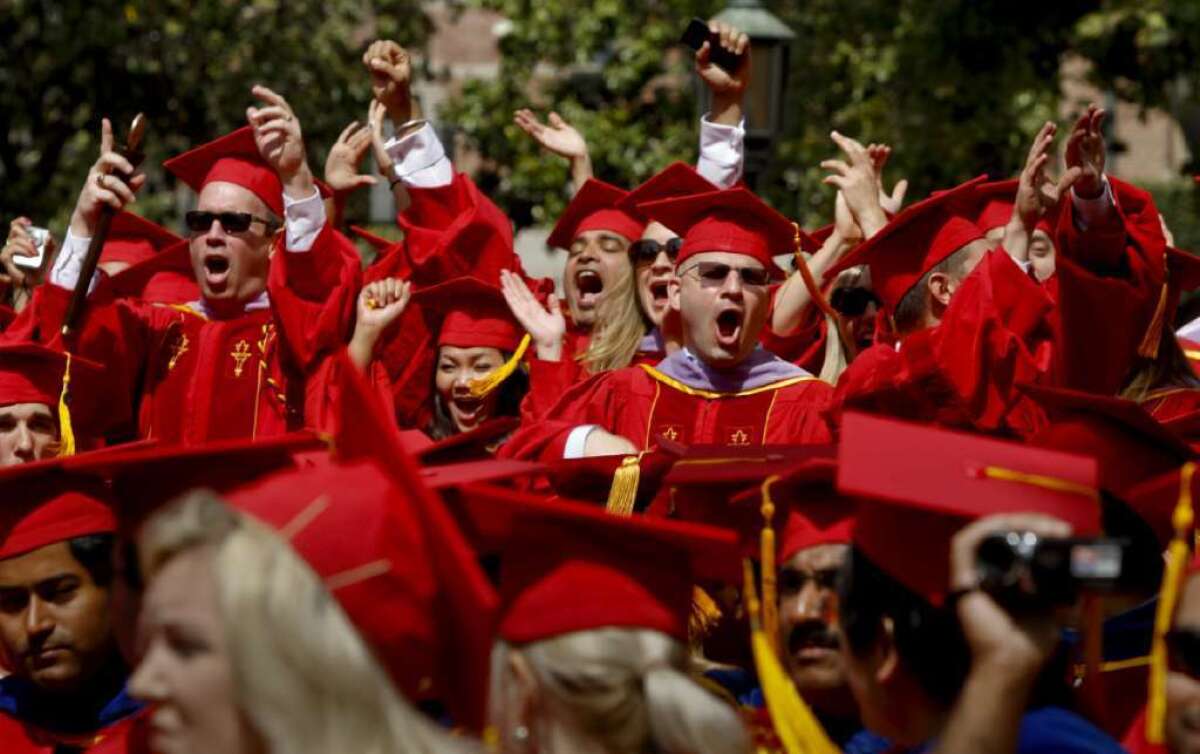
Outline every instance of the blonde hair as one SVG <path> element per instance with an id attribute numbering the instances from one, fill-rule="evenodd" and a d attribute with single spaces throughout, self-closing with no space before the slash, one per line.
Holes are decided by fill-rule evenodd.
<path id="1" fill-rule="evenodd" d="M 400 696 L 354 627 L 315 573 L 273 530 L 227 507 L 212 493 L 195 491 L 155 514 L 147 523 L 139 542 L 139 555 L 145 577 L 151 578 L 173 557 L 197 547 L 212 546 L 220 615 L 228 642 L 238 705 L 275 754 L 327 754 L 334 751 L 373 754 L 466 752 L 478 749 L 437 729 Z"/>
<path id="2" fill-rule="evenodd" d="M 632 269 L 622 274 L 601 299 L 597 310 L 596 325 L 587 350 L 577 358 L 589 373 L 593 374 L 629 366 L 637 352 L 638 345 L 648 329 L 646 319 L 641 309 L 636 288 L 636 272 Z"/>
<path id="3" fill-rule="evenodd" d="M 498 641 L 492 655 L 491 696 L 493 706 L 503 703 L 510 653 L 518 652 L 529 662 L 541 694 L 573 718 L 567 722 L 543 719 L 534 724 L 542 727 L 556 724 L 577 731 L 609 754 L 749 754 L 750 739 L 738 713 L 691 679 L 685 672 L 688 657 L 685 645 L 663 633 L 647 629 L 605 628 L 571 633 L 517 647 Z"/>
<path id="4" fill-rule="evenodd" d="M 1140 403 L 1153 398 L 1155 392 L 1170 389 L 1181 388 L 1200 389 L 1200 380 L 1195 374 L 1188 358 L 1174 333 L 1165 326 L 1159 348 L 1154 359 L 1138 359 L 1119 397 Z"/>

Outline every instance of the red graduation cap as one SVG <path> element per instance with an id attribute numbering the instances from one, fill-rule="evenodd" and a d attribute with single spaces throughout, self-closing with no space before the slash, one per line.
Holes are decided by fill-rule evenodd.
<path id="1" fill-rule="evenodd" d="M 210 182 L 226 182 L 242 186 L 256 195 L 278 216 L 284 216 L 282 184 L 275 170 L 262 159 L 255 142 L 252 127 L 247 125 L 219 138 L 165 161 L 163 167 L 198 193 Z"/>
<path id="2" fill-rule="evenodd" d="M 433 466 L 423 466 L 420 470 L 421 479 L 432 489 L 438 491 L 481 482 L 499 482 L 539 476 L 546 473 L 546 465 L 539 463 L 499 458 L 485 458 Z"/>
<path id="3" fill-rule="evenodd" d="M 727 252 L 746 255 L 758 261 L 778 276 L 783 276 L 773 259 L 774 255 L 789 254 L 795 252 L 795 225 L 743 187 L 640 204 L 638 209 L 648 217 L 681 234 L 684 241 L 676 261 L 677 267 L 696 254 L 707 252 Z"/>
<path id="4" fill-rule="evenodd" d="M 450 514 L 422 481 L 415 463 L 403 447 L 397 428 L 372 388 L 343 353 L 338 355 L 339 424 L 335 437 L 336 454 L 344 463 L 372 459 L 388 474 L 393 484 L 404 494 L 394 504 L 405 504 L 420 523 L 428 556 L 422 562 L 432 575 L 438 597 L 428 618 L 437 628 L 437 641 L 430 651 L 436 654 L 435 692 L 448 693 L 447 702 L 457 722 L 477 730 L 482 729 L 485 717 L 487 680 L 494 629 L 497 597 Z M 370 611 L 370 603 L 364 600 L 362 608 Z"/>
<path id="5" fill-rule="evenodd" d="M 413 296 L 413 302 L 419 305 L 423 313 L 428 313 L 441 322 L 430 323 L 438 331 L 437 346 L 447 345 L 461 347 L 491 347 L 510 353 L 517 351 L 526 332 L 513 316 L 499 288 L 472 277 L 460 277 L 417 291 Z"/>
<path id="6" fill-rule="evenodd" d="M 113 217 L 109 233 L 101 252 L 100 262 L 121 262 L 133 265 L 152 258 L 165 249 L 184 240 L 167 229 L 128 211 L 122 211 Z"/>
<path id="7" fill-rule="evenodd" d="M 582 630 L 610 627 L 643 628 L 656 630 L 686 642 L 694 585 L 700 581 L 741 582 L 740 561 L 735 533 L 711 527 L 639 517 L 614 516 L 587 505 L 558 501 L 488 485 L 474 485 L 462 489 L 455 497 L 465 526 L 481 553 L 499 553 L 501 607 L 498 634 L 503 640 L 519 645 Z"/>
<path id="8" fill-rule="evenodd" d="M 200 300 L 201 294 L 192 266 L 188 241 L 181 241 L 147 259 L 136 263 L 107 280 L 105 289 L 117 298 L 130 298 L 153 304 L 183 304 Z"/>
<path id="9" fill-rule="evenodd" d="M 547 246 L 568 249 L 579 235 L 587 231 L 600 230 L 610 231 L 631 241 L 639 239 L 644 229 L 645 221 L 619 206 L 629 193 L 619 188 L 594 178 L 588 180 L 579 190 L 564 211 L 547 239 Z"/>
<path id="10" fill-rule="evenodd" d="M 632 216 L 642 217 L 638 208 L 641 204 L 668 199 L 690 196 L 719 190 L 717 186 L 703 176 L 692 166 L 677 160 L 625 195 L 618 207 Z"/>
<path id="11" fill-rule="evenodd" d="M 1030 439 L 1030 445 L 1094 457 L 1099 463 L 1100 486 L 1121 497 L 1132 487 L 1147 479 L 1174 469 L 1196 455 L 1184 440 L 1167 429 L 1133 401 L 1067 389 L 1022 385 L 1021 390 L 1040 404 L 1049 415 L 1050 423 Z"/>
<path id="12" fill-rule="evenodd" d="M 427 467 L 483 459 L 491 459 L 492 450 L 519 426 L 521 418 L 513 416 L 501 416 L 489 420 L 470 430 L 434 441 L 419 430 L 409 430 L 400 432 L 407 452 L 413 455 L 422 466 Z"/>
<path id="13" fill-rule="evenodd" d="M 844 415 L 839 449 L 837 486 L 841 493 L 860 497 L 854 530 L 854 544 L 885 572 L 935 606 L 941 605 L 949 588 L 949 543 L 955 533 L 971 521 L 990 514 L 1013 513 L 1043 513 L 1070 523 L 1076 536 L 1087 536 L 1100 532 L 1100 509 L 1097 484 L 1097 463 L 1092 459 L 969 434 L 957 433 L 852 412 Z"/>
<path id="14" fill-rule="evenodd" d="M 1168 287 L 1168 299 L 1165 311 L 1173 313 L 1179 304 L 1182 294 L 1200 288 L 1200 256 L 1168 246 L 1166 250 L 1167 279 Z"/>
<path id="15" fill-rule="evenodd" d="M 44 404 L 57 411 L 63 454 L 74 453 L 76 434 L 86 437 L 100 436 L 104 429 L 103 422 L 108 418 L 101 415 L 100 407 L 103 367 L 95 362 L 35 343 L 18 341 L 0 344 L 0 406 L 27 403 Z"/>
<path id="16" fill-rule="evenodd" d="M 977 189 L 986 178 L 980 177 L 950 190 L 935 194 L 902 210 L 883 229 L 849 253 L 826 273 L 826 278 L 831 279 L 844 269 L 863 264 L 869 265 L 873 288 L 888 312 L 892 314 L 903 297 L 927 273 L 952 254 L 971 242 L 983 238 L 984 234 L 970 218 L 971 208 Z"/>
<path id="17" fill-rule="evenodd" d="M 59 458 L 0 469 L 0 497 L 6 502 L 0 508 L 0 560 L 15 557 L 55 543 L 69 540 L 76 537 L 115 532 L 116 522 L 103 486 L 94 480 L 65 473 Z"/>
<path id="18" fill-rule="evenodd" d="M 839 493 L 836 488 L 837 460 L 831 457 L 815 457 L 796 464 L 774 477 L 769 486 L 769 495 L 775 509 L 772 525 L 778 533 L 776 562 L 783 563 L 802 550 L 825 544 L 850 544 L 855 520 L 856 504 L 854 499 Z M 759 513 L 764 501 L 763 484 L 759 483 L 733 498 L 734 504 Z M 763 519 L 760 514 L 756 527 L 747 532 L 747 544 L 757 546 Z"/>
<path id="19" fill-rule="evenodd" d="M 983 183 L 977 186 L 975 191 L 976 205 L 972 219 L 978 228 L 985 233 L 994 228 L 1006 226 L 1010 220 L 1019 183 L 1016 179 Z"/>

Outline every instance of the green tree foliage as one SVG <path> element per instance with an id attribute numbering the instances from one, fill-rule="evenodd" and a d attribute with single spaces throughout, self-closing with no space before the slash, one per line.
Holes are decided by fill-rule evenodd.
<path id="1" fill-rule="evenodd" d="M 159 166 L 163 159 L 242 125 L 254 82 L 269 86 L 288 98 L 303 123 L 311 164 L 319 175 L 326 151 L 349 120 L 364 119 L 371 88 L 359 59 L 368 42 L 381 34 L 419 47 L 430 28 L 417 0 L 103 0 L 60 2 L 10 0 L 0 4 L 0 113 L 4 138 L 0 140 L 0 218 L 25 213 L 40 222 L 65 219 L 97 150 L 100 118 L 109 115 L 121 140 L 134 114 L 142 110 L 148 118 L 145 167 L 150 179 L 137 210 L 165 222 L 178 216 L 165 189 L 171 184 Z"/>
<path id="2" fill-rule="evenodd" d="M 913 196 L 986 172 L 1006 176 L 1016 171 L 1038 126 L 1056 113 L 1059 64 L 1076 22 L 1095 4 L 1084 0 L 1039 1 L 1021 0 L 808 0 L 763 3 L 797 32 L 784 104 L 786 125 L 757 189 L 782 210 L 811 222 L 826 222 L 832 215 L 832 193 L 822 185 L 818 163 L 835 152 L 828 133 L 833 128 L 867 141 L 888 142 L 896 147 L 891 174 L 911 178 Z M 563 202 L 567 166 L 543 154 L 511 125 L 511 111 L 528 103 L 555 108 L 589 137 L 598 176 L 630 187 L 673 159 L 695 159 L 696 109 L 688 56 L 669 53 L 686 23 L 692 16 L 709 17 L 725 3 L 677 0 L 631 3 L 615 1 L 549 3 L 536 0 L 471 0 L 512 19 L 512 30 L 502 41 L 503 60 L 497 81 L 472 83 L 442 115 L 495 163 L 487 176 L 494 195 L 523 222 L 543 222 L 554 217 Z M 540 74 L 539 61 L 558 67 L 557 75 Z M 675 84 L 675 90 L 655 91 L 655 81 Z"/>

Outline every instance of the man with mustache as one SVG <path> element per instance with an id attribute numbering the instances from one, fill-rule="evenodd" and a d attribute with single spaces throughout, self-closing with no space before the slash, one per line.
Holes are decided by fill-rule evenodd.
<path id="1" fill-rule="evenodd" d="M 140 705 L 125 694 L 126 667 L 119 652 L 111 618 L 112 558 L 116 522 L 99 485 L 61 476 L 55 461 L 6 470 L 0 478 L 6 504 L 0 515 L 0 649 L 9 675 L 0 680 L 0 741 L 6 754 L 46 753 L 62 751 L 122 751 Z"/>
<path id="2" fill-rule="evenodd" d="M 647 216 L 683 234 L 670 291 L 672 309 L 680 314 L 684 348 L 654 366 L 642 365 L 602 373 L 570 389 L 541 422 L 527 424 L 513 436 L 503 453 L 513 457 L 552 459 L 635 453 L 662 441 L 684 444 L 716 444 L 738 449 L 773 444 L 828 442 L 832 436 L 823 414 L 831 398 L 831 388 L 807 372 L 763 350 L 757 341 L 769 315 L 769 283 L 780 275 L 772 256 L 793 250 L 793 224 L 743 188 L 649 203 L 638 208 Z"/>

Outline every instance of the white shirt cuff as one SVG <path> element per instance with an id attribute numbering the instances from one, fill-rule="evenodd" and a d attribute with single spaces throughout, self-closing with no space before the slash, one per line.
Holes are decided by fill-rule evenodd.
<path id="1" fill-rule="evenodd" d="M 448 185 L 453 181 L 453 167 L 446 155 L 444 147 L 430 123 L 425 123 L 420 129 L 399 139 L 394 138 L 385 143 L 385 148 L 395 165 L 396 176 L 408 186 L 418 188 L 435 188 Z"/>
<path id="2" fill-rule="evenodd" d="M 73 290 L 78 282 L 91 240 L 92 239 L 76 237 L 68 230 L 61 249 L 50 272 L 49 279 L 52 284 L 65 288 Z M 98 273 L 94 273 L 88 288 L 89 295 L 95 288 L 98 281 Z"/>
<path id="3" fill-rule="evenodd" d="M 1180 338 L 1195 341 L 1200 341 L 1200 317 L 1192 320 L 1177 330 L 1176 335 Z"/>
<path id="4" fill-rule="evenodd" d="M 318 188 L 312 196 L 298 200 L 292 199 L 285 194 L 283 196 L 286 234 L 286 249 L 290 252 L 306 252 L 310 250 L 326 222 L 327 217 L 323 199 Z"/>
<path id="5" fill-rule="evenodd" d="M 1020 260 L 1013 258 L 1013 260 L 1017 266 L 1021 269 L 1022 272 L 1029 274 L 1032 268 L 1032 262 L 1029 260 Z"/>
<path id="6" fill-rule="evenodd" d="M 586 444 L 588 437 L 592 431 L 599 428 L 599 425 L 592 424 L 590 425 L 580 425 L 571 430 L 568 436 L 564 449 L 563 458 L 568 460 L 583 458 L 585 454 Z"/>
<path id="7" fill-rule="evenodd" d="M 742 178 L 744 163 L 744 140 L 745 136 L 744 119 L 736 126 L 712 123 L 706 115 L 701 118 L 700 133 L 700 148 L 697 169 L 700 174 L 721 189 L 731 188 Z"/>
<path id="8" fill-rule="evenodd" d="M 1072 187 L 1071 192 L 1072 201 L 1076 223 L 1080 230 L 1086 230 L 1091 226 L 1100 222 L 1115 208 L 1115 200 L 1107 176 L 1102 176 L 1104 190 L 1100 196 L 1092 199 L 1080 198 Z"/>

